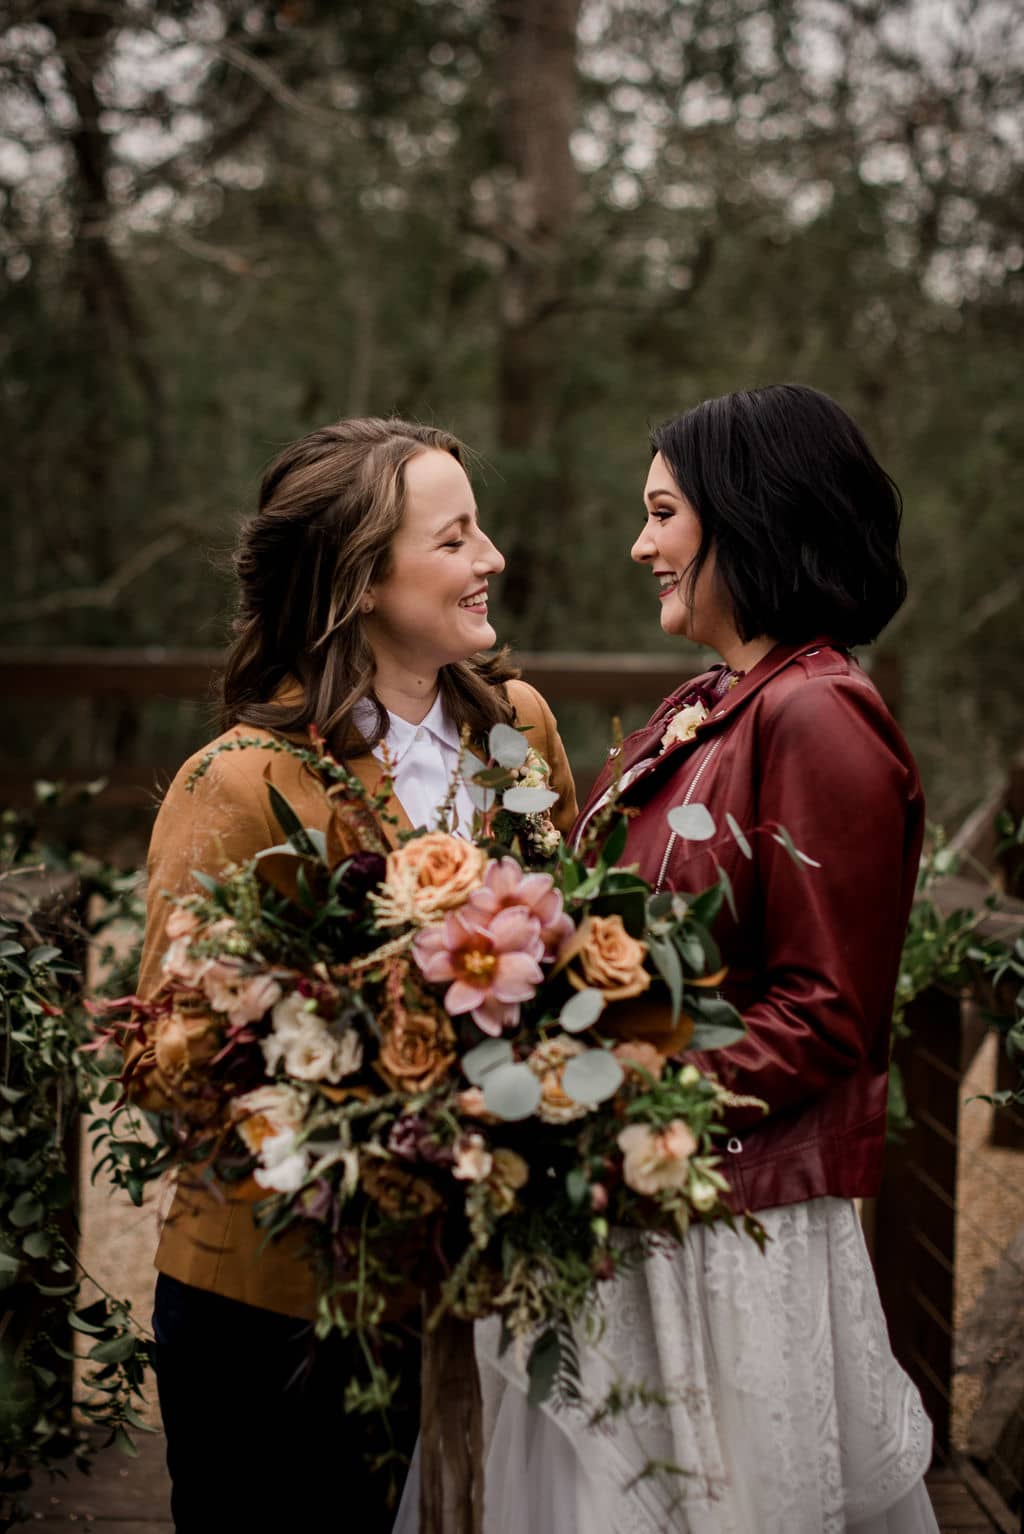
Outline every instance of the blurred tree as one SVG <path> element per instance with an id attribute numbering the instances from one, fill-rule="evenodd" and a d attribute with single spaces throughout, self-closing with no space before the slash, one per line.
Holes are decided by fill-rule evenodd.
<path id="1" fill-rule="evenodd" d="M 1022 145 L 1017 108 L 1023 43 L 1010 0 L 411 0 L 331 5 L 321 0 L 213 0 L 208 4 L 15 0 L 0 23 L 1 424 L 9 450 L 2 554 L 11 573 L 3 641 L 218 643 L 225 630 L 225 583 L 197 542 L 222 553 L 263 461 L 280 443 L 335 414 L 395 410 L 449 423 L 486 455 L 477 475 L 482 510 L 510 556 L 501 627 L 520 646 L 662 649 L 655 613 L 626 565 L 651 421 L 722 390 L 796 376 L 833 392 L 861 421 L 905 491 L 912 599 L 890 633 L 909 665 L 909 727 L 942 813 L 959 813 L 1019 739 L 1015 671 L 1022 560 L 1020 396 Z M 72 724 L 53 720 L 39 751 L 60 754 Z"/>

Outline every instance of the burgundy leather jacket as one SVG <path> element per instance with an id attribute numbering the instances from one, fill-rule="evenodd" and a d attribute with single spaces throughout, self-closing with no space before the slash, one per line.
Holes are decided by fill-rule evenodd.
<path id="1" fill-rule="evenodd" d="M 823 1196 L 871 1196 L 878 1190 L 885 1133 L 890 1021 L 899 961 L 915 884 L 923 830 L 923 797 L 913 757 L 876 689 L 854 659 L 824 638 L 802 645 L 779 645 L 712 706 L 693 738 L 661 750 L 661 738 L 673 713 L 721 679 L 720 668 L 677 690 L 623 746 L 623 770 L 651 758 L 624 790 L 622 802 L 636 809 L 622 862 L 636 865 L 653 887 L 695 894 L 715 881 L 717 860 L 732 880 L 737 918 L 724 906 L 714 929 L 728 972 L 721 993 L 741 1011 L 749 1032 L 737 1046 L 692 1057 L 736 1093 L 766 1100 L 770 1112 L 737 1106 L 726 1114 L 731 1137 L 722 1160 L 737 1210 L 767 1208 Z M 705 804 L 718 828 L 710 841 L 688 841 L 672 834 L 666 822 L 669 809 L 688 802 Z M 780 826 L 817 866 L 795 862 L 774 835 Z M 602 772 L 576 826 L 581 828 L 611 777 L 611 763 Z M 746 857 L 728 827 L 728 813 L 746 836 L 751 856 Z"/>

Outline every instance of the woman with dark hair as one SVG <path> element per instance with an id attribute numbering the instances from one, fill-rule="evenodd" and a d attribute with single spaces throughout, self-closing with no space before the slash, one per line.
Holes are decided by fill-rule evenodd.
<path id="1" fill-rule="evenodd" d="M 239 611 L 223 681 L 223 734 L 184 764 L 166 794 L 154 827 L 148 862 L 148 910 L 138 992 L 146 999 L 159 991 L 172 907 L 166 897 L 190 893 L 195 872 L 214 873 L 283 839 L 268 803 L 267 776 L 311 828 L 327 829 L 327 803 L 311 774 L 293 757 L 253 747 L 218 755 L 189 793 L 189 777 L 210 750 L 239 736 L 307 738 L 312 725 L 369 789 L 379 786 L 385 753 L 393 773 L 393 795 L 382 833 L 432 823 L 459 760 L 461 730 L 480 743 L 495 722 L 519 723 L 551 768 L 556 825 L 568 830 L 576 811 L 572 780 L 553 716 L 541 696 L 515 677 L 503 654 L 483 658 L 496 639 L 487 615 L 488 579 L 503 570 L 504 559 L 481 528 L 459 441 L 447 433 L 397 420 L 355 419 L 325 427 L 284 450 L 264 473 L 257 514 L 242 529 L 238 545 Z M 226 1190 L 201 1179 L 180 1182 L 157 1251 L 156 1366 L 177 1531 L 330 1527 L 350 1507 L 364 1531 L 390 1527 L 385 1481 L 367 1474 L 365 1418 L 344 1413 L 351 1342 L 315 1340 L 316 1293 L 313 1268 L 297 1236 L 270 1243 L 253 1220 L 253 1204 L 265 1193 L 252 1182 Z M 161 1022 L 128 1051 L 127 1091 L 141 1106 L 159 1111 L 176 1103 L 174 1083 L 163 1070 Z M 455 797 L 456 826 L 468 834 L 473 807 L 461 786 Z M 405 1379 L 409 1427 L 398 1439 L 415 1437 L 415 1380 Z"/>
<path id="2" fill-rule="evenodd" d="M 595 1347 L 581 1347 L 583 1398 L 593 1406 L 614 1386 L 622 1413 L 607 1417 L 600 1435 L 570 1416 L 530 1421 L 516 1364 L 486 1332 L 479 1345 L 491 1414 L 505 1438 L 507 1486 L 534 1484 L 560 1443 L 561 1486 L 551 1493 L 560 1534 L 653 1534 L 664 1529 L 697 1534 L 923 1534 L 937 1529 L 924 1485 L 932 1432 L 916 1390 L 893 1357 L 854 1201 L 877 1193 L 885 1138 L 890 1019 L 897 973 L 920 854 L 923 808 L 918 773 L 901 733 L 849 647 L 872 641 L 901 604 L 907 588 L 899 557 L 900 497 L 853 422 L 831 399 L 806 387 L 779 386 L 712 399 L 654 431 L 642 526 L 631 556 L 653 574 L 663 631 L 716 651 L 722 662 L 671 695 L 601 775 L 576 826 L 580 836 L 617 781 L 631 816 L 623 863 L 634 864 L 655 889 L 691 895 L 727 872 L 732 892 L 714 927 L 726 972 L 721 993 L 742 1012 L 748 1032 L 738 1045 L 691 1059 L 732 1092 L 721 1164 L 735 1213 L 754 1212 L 767 1231 L 766 1251 L 723 1225 L 692 1226 L 680 1250 L 659 1253 L 614 1283 L 603 1302 L 604 1329 Z M 488 1534 L 526 1534 L 510 1492 L 495 1488 Z M 635 1033 L 655 1043 L 671 1031 L 665 1016 L 637 1015 Z M 680 805 L 694 807 L 677 832 L 666 819 Z"/>

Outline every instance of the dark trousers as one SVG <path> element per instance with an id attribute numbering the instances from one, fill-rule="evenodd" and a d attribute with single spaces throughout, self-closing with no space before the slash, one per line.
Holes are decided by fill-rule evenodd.
<path id="1" fill-rule="evenodd" d="M 349 1526 L 364 1534 L 389 1534 L 405 1471 L 397 1461 L 371 1472 L 366 1455 L 386 1454 L 390 1442 L 375 1419 L 344 1411 L 344 1387 L 355 1371 L 358 1342 L 336 1336 L 317 1343 L 311 1324 L 188 1286 L 161 1273 L 157 1281 L 154 1320 L 156 1372 L 172 1487 L 172 1512 L 176 1534 L 257 1534 L 264 1530 L 327 1530 L 340 1534 Z M 418 1424 L 418 1359 L 413 1344 L 390 1366 L 403 1374 L 395 1417 L 397 1446 L 406 1456 L 412 1451 Z"/>

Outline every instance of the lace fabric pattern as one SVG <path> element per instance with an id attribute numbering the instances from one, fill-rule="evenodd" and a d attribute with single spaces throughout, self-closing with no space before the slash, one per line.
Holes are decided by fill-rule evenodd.
<path id="1" fill-rule="evenodd" d="M 499 1358 L 497 1326 L 489 1321 L 476 1329 L 487 1426 L 488 1530 L 505 1528 L 490 1515 L 513 1489 L 529 1486 L 537 1466 L 520 1459 L 528 1442 L 534 1456 L 546 1433 L 545 1456 L 561 1465 L 564 1529 L 603 1534 L 837 1534 L 885 1515 L 912 1492 L 931 1461 L 931 1427 L 915 1388 L 893 1356 L 856 1209 L 848 1200 L 822 1198 L 761 1213 L 770 1239 L 763 1255 L 752 1241 L 721 1226 L 695 1227 L 681 1247 L 658 1252 L 605 1290 L 601 1336 L 580 1342 L 584 1401 L 594 1408 L 615 1388 L 644 1387 L 624 1411 L 590 1427 L 585 1412 L 545 1407 L 532 1433 L 523 1429 L 525 1376 L 511 1349 Z"/>

